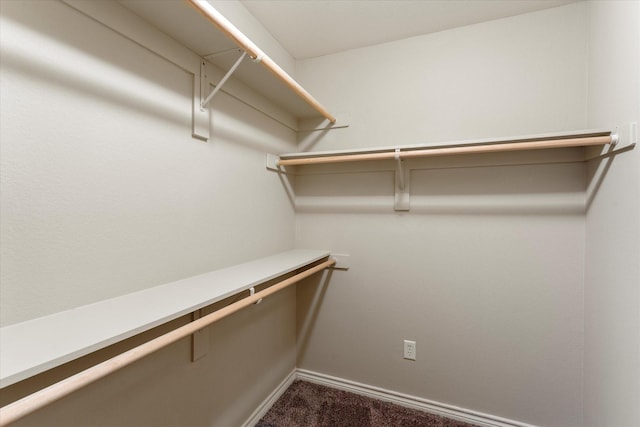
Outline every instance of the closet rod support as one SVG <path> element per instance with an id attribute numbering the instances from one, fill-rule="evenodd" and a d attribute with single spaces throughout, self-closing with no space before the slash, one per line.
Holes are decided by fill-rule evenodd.
<path id="1" fill-rule="evenodd" d="M 397 171 L 399 182 L 399 190 L 402 192 L 406 191 L 405 190 L 405 185 L 404 174 L 403 161 L 400 156 L 400 149 L 396 148 L 395 151 L 395 158 L 397 166 Z"/>
<path id="2" fill-rule="evenodd" d="M 399 155 L 395 150 L 387 149 L 361 153 L 357 152 L 349 153 L 331 153 L 318 155 L 302 156 L 290 158 L 281 158 L 278 162 L 278 166 L 290 166 L 347 162 L 377 160 L 393 160 L 398 156 L 402 159 L 421 157 L 486 153 L 543 149 L 577 147 L 612 144 L 619 139 L 616 134 L 606 135 L 581 137 L 581 136 L 553 139 L 539 139 L 517 140 L 505 142 L 486 142 L 475 144 L 434 147 L 427 146 L 405 150 L 401 149 Z"/>
<path id="3" fill-rule="evenodd" d="M 249 288 L 250 294 L 250 296 L 253 296 L 255 293 L 255 287 L 251 287 Z M 262 302 L 262 298 L 260 298 L 253 304 L 257 305 L 261 303 Z"/>
<path id="4" fill-rule="evenodd" d="M 235 71 L 239 66 L 247 54 L 244 50 L 240 56 L 215 87 L 212 91 L 201 103 L 201 111 L 204 111 L 207 105 L 213 98 Z M 203 81 L 202 87 L 207 86 Z"/>
<path id="5" fill-rule="evenodd" d="M 206 0 L 185 0 L 188 4 L 192 6 L 239 47 L 248 53 L 251 58 L 259 61 L 260 64 L 288 87 L 303 100 L 329 121 L 332 125 L 336 122 L 336 118 L 332 115 L 312 96 L 297 82 L 241 32 Z"/>

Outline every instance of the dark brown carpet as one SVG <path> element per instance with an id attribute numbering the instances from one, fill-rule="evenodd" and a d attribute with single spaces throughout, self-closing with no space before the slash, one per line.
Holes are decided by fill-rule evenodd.
<path id="1" fill-rule="evenodd" d="M 337 427 L 341 426 L 358 427 L 473 427 L 473 425 L 457 421 L 390 403 L 303 381 L 295 381 L 285 392 L 255 427 Z"/>

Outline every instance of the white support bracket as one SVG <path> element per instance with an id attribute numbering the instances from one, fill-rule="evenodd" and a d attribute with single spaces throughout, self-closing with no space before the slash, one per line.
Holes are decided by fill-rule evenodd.
<path id="1" fill-rule="evenodd" d="M 206 66 L 206 61 L 201 58 L 200 65 L 200 75 L 194 75 L 193 84 L 192 120 L 192 137 L 207 141 L 210 136 L 210 110 L 201 108 L 201 104 L 204 91 L 208 85 L 207 81 Z"/>
<path id="2" fill-rule="evenodd" d="M 204 357 L 207 353 L 209 343 L 208 336 L 203 328 L 197 331 L 191 335 L 191 361 L 194 362 Z M 202 315 L 202 310 L 198 310 L 192 313 L 192 321 L 199 319 Z"/>
<path id="3" fill-rule="evenodd" d="M 253 296 L 255 293 L 255 289 L 254 287 L 250 287 L 249 289 L 250 293 L 250 296 Z M 264 299 L 260 298 L 253 304 L 256 305 L 260 304 L 263 300 Z"/>
<path id="4" fill-rule="evenodd" d="M 243 50 L 243 53 L 215 87 L 210 94 L 206 95 L 206 91 L 209 86 L 209 80 L 207 74 L 207 63 L 205 59 L 201 57 L 200 64 L 200 76 L 194 75 L 193 87 L 192 126 L 192 137 L 206 141 L 210 138 L 210 110 L 206 108 L 208 104 L 218 92 L 235 71 L 247 54 Z"/>
<path id="5" fill-rule="evenodd" d="M 410 183 L 409 179 L 410 173 L 409 169 L 404 167 L 404 162 L 400 156 L 400 150 L 396 148 L 395 153 L 396 166 L 395 177 L 394 211 L 410 211 Z"/>
<path id="6" fill-rule="evenodd" d="M 396 171 L 398 182 L 398 187 L 401 192 L 404 192 L 405 186 L 404 166 L 403 161 L 400 157 L 400 149 L 395 149 Z"/>
<path id="7" fill-rule="evenodd" d="M 331 253 L 329 257 L 333 259 L 337 262 L 330 268 L 336 269 L 343 270 L 348 270 L 350 265 L 349 260 L 350 255 L 348 254 L 339 254 Z"/>
<path id="8" fill-rule="evenodd" d="M 282 172 L 281 168 L 278 164 L 280 158 L 279 156 L 275 154 L 267 153 L 266 156 L 265 165 L 268 170 L 274 170 L 272 171 Z"/>
<path id="9" fill-rule="evenodd" d="M 203 92 L 201 95 L 201 102 L 200 107 L 203 112 L 209 103 L 235 71 L 239 66 L 247 54 L 244 50 L 240 56 L 215 87 L 209 95 L 205 99 Z M 201 81 L 201 87 L 203 91 L 205 86 L 206 87 L 205 83 Z M 202 61 L 204 64 L 204 59 Z M 204 77 L 206 78 L 206 74 Z M 202 79 L 202 72 L 201 77 Z"/>
<path id="10" fill-rule="evenodd" d="M 298 126 L 296 130 L 297 132 L 301 133 L 300 138 L 301 139 L 308 137 L 307 133 L 311 134 L 316 132 L 349 127 L 350 118 L 348 112 L 339 112 L 336 122 L 332 123 L 329 120 L 325 119 L 312 118 L 302 119 L 298 121 Z M 298 141 L 299 143 L 304 141 Z"/>

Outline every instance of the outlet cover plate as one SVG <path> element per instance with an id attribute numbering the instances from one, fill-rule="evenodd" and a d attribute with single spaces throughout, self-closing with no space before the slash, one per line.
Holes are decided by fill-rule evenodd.
<path id="1" fill-rule="evenodd" d="M 416 360 L 416 342 L 414 341 L 408 340 L 404 340 L 404 358 L 408 360 Z"/>

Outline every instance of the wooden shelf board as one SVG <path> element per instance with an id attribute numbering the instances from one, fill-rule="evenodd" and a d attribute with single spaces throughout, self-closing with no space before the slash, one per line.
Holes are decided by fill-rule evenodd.
<path id="1" fill-rule="evenodd" d="M 1 328 L 0 333 L 0 387 L 7 386 L 140 333 L 260 284 L 329 256 L 327 251 L 298 249 L 286 252 L 162 285 Z"/>
<path id="2" fill-rule="evenodd" d="M 229 69 L 239 55 L 229 51 L 237 47 L 234 42 L 229 39 L 202 16 L 192 7 L 182 1 L 130 0 L 118 0 L 120 4 L 194 52 L 225 71 Z M 260 94 L 299 119 L 320 118 L 322 117 L 316 110 L 299 97 L 278 79 L 258 64 L 245 60 L 234 74 L 235 78 L 256 92 Z M 229 53 L 211 56 L 222 52 Z"/>

